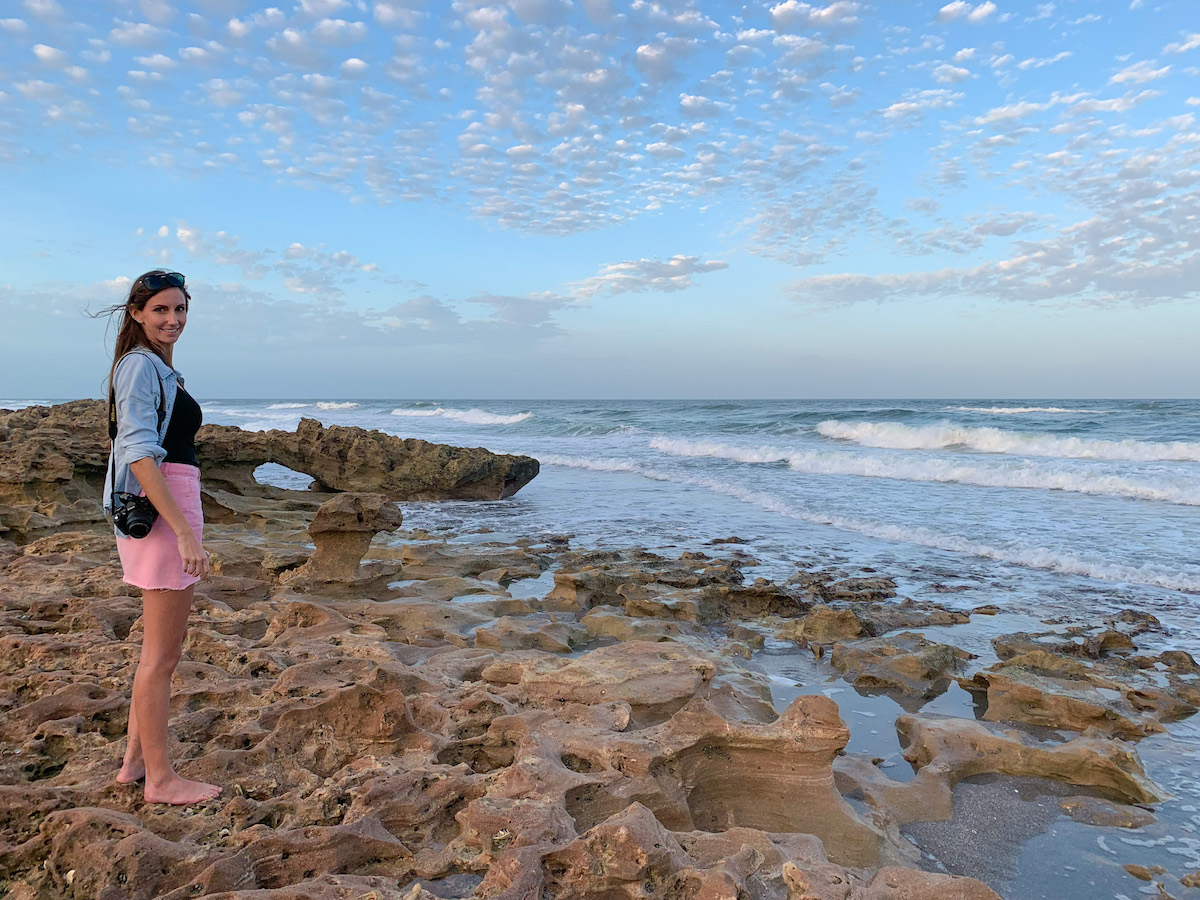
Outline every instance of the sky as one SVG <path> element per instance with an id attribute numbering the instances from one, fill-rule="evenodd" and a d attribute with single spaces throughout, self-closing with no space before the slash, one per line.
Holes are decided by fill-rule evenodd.
<path id="1" fill-rule="evenodd" d="M 731 2 L 708 0 L 288 0 L 277 7 L 240 0 L 0 0 L 0 400 L 100 396 L 115 332 L 87 314 L 122 302 L 134 277 L 155 266 L 185 273 L 193 301 L 174 362 L 200 398 L 1200 397 L 1200 11 L 1193 0 L 1148 0 Z"/>

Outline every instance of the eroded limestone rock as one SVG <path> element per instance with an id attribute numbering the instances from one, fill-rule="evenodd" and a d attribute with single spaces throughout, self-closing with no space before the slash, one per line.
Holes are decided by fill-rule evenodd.
<path id="1" fill-rule="evenodd" d="M 927 640 L 922 635 L 907 632 L 882 638 L 835 644 L 830 655 L 831 666 L 840 671 L 857 687 L 869 689 L 893 689 L 926 697 L 938 696 L 949 686 L 950 678 L 971 655 L 959 649 Z"/>
<path id="2" fill-rule="evenodd" d="M 358 572 L 359 566 L 376 532 L 396 530 L 402 523 L 402 515 L 396 504 L 380 494 L 356 493 L 341 493 L 321 505 L 308 529 L 316 548 L 312 558 L 299 568 L 285 575 L 285 580 L 297 582 L 353 582 Z"/>

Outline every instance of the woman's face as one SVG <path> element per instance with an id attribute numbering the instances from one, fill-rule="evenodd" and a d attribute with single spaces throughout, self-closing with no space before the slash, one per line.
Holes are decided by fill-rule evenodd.
<path id="1" fill-rule="evenodd" d="M 132 317 L 141 324 L 148 338 L 156 344 L 171 346 L 177 341 L 185 326 L 187 318 L 187 299 L 180 288 L 169 287 L 152 296 L 147 302 L 142 310 L 132 309 Z"/>

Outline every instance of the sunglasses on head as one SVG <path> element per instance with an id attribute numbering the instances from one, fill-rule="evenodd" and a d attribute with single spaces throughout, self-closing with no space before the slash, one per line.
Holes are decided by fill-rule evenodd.
<path id="1" fill-rule="evenodd" d="M 141 279 L 142 285 L 149 290 L 156 292 L 168 287 L 185 288 L 185 276 L 177 272 L 168 273 L 153 273 L 145 275 Z"/>

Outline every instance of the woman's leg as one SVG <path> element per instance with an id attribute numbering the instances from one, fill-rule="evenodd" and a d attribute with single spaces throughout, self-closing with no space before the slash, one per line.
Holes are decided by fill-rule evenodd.
<path id="1" fill-rule="evenodd" d="M 173 770 L 167 750 L 167 727 L 172 676 L 181 656 L 191 605 L 193 588 L 177 591 L 143 591 L 143 640 L 139 662 L 134 681 L 129 728 L 129 748 L 118 780 L 133 781 L 141 770 L 146 776 L 145 801 L 184 805 L 213 799 L 222 789 L 211 784 L 183 779 Z"/>
<path id="2" fill-rule="evenodd" d="M 131 698 L 127 730 L 127 748 L 125 753 L 122 767 L 118 774 L 116 779 L 118 783 L 126 784 L 140 781 L 145 775 L 145 768 L 136 718 L 136 710 Z"/>

